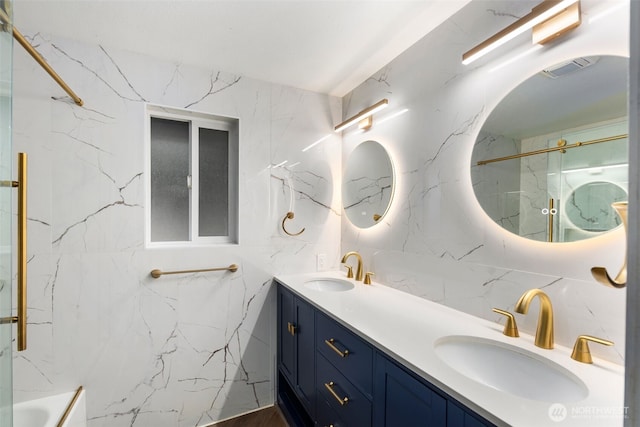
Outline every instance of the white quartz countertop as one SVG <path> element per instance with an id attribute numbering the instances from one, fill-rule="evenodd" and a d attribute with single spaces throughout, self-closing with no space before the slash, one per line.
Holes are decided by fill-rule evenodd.
<path id="1" fill-rule="evenodd" d="M 503 326 L 406 293 L 377 283 L 367 285 L 346 278 L 344 272 L 324 272 L 302 275 L 278 276 L 277 281 L 321 309 L 354 332 L 479 414 L 498 425 L 542 427 L 547 426 L 613 427 L 622 425 L 624 416 L 624 367 L 594 358 L 594 364 L 579 363 L 570 358 L 572 349 L 556 345 L 552 351 L 535 347 L 533 336 L 520 332 L 520 338 L 510 338 L 502 334 Z M 446 336 L 467 336 L 478 337 L 513 345 L 562 366 L 580 379 L 588 389 L 587 397 L 582 400 L 570 402 L 545 402 L 523 398 L 491 387 L 471 379 L 450 367 L 435 352 L 436 343 Z M 338 278 L 351 281 L 355 288 L 342 292 L 325 292 L 311 289 L 304 284 L 315 278 Z M 566 410 L 564 419 L 560 420 L 550 415 L 558 405 Z M 505 375 L 517 375 L 517 372 L 505 372 Z M 538 316 L 533 310 L 527 316 Z"/>

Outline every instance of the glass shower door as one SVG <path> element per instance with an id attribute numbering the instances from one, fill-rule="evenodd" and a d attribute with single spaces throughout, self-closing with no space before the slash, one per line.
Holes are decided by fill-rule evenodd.
<path id="1" fill-rule="evenodd" d="M 13 407 L 12 396 L 12 334 L 13 326 L 11 322 L 12 316 L 12 275 L 11 234 L 13 219 L 12 215 L 11 202 L 14 191 L 11 186 L 13 157 L 12 150 L 11 128 L 12 64 L 12 46 L 13 42 L 12 27 L 0 19 L 0 427 L 11 427 Z M 0 6 L 10 16 L 10 1 L 2 0 Z"/>

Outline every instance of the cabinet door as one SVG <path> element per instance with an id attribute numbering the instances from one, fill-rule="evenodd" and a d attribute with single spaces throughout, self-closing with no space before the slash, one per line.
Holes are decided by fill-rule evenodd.
<path id="1" fill-rule="evenodd" d="M 280 286 L 278 286 L 278 305 L 277 309 L 278 317 L 278 364 L 281 372 L 285 376 L 292 386 L 296 384 L 295 377 L 295 373 L 296 369 L 295 364 L 296 359 L 295 348 L 295 336 L 291 327 L 296 325 L 295 312 L 295 299 L 292 293 L 286 291 Z"/>
<path id="2" fill-rule="evenodd" d="M 447 407 L 447 402 L 445 398 L 435 392 L 420 380 L 383 356 L 378 354 L 376 361 L 376 369 L 374 399 L 374 427 L 446 427 Z"/>
<path id="3" fill-rule="evenodd" d="M 296 391 L 305 407 L 313 418 L 315 411 L 315 321 L 315 311 L 312 306 L 301 300 L 296 298 L 295 303 L 296 317 L 295 340 L 297 361 L 296 359 Z"/>
<path id="4" fill-rule="evenodd" d="M 450 400 L 447 406 L 447 427 L 491 427 L 493 424 L 483 420 L 478 416 L 462 406 L 455 403 L 454 401 Z"/>

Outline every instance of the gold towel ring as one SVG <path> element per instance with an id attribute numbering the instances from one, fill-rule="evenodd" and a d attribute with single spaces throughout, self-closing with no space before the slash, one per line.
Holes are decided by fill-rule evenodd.
<path id="1" fill-rule="evenodd" d="M 285 227 L 285 223 L 287 219 L 293 219 L 294 217 L 294 213 L 290 211 L 291 212 L 287 212 L 287 213 L 283 219 L 282 224 L 282 228 L 285 233 L 290 236 L 297 236 L 301 234 L 305 231 L 305 227 L 297 233 L 290 233 Z"/>

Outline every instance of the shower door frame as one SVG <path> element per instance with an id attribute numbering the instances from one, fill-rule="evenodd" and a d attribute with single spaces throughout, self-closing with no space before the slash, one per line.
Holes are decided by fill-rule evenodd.
<path id="1" fill-rule="evenodd" d="M 0 376 L 0 426 L 12 427 L 13 413 L 12 358 L 12 336 L 13 326 L 11 322 L 13 310 L 12 285 L 13 268 L 12 245 L 12 231 L 13 227 L 12 202 L 14 191 L 11 184 L 13 175 L 13 160 L 11 126 L 12 118 L 12 50 L 13 42 L 12 27 L 10 23 L 6 24 L 0 23 L 0 176 L 0 320 Z M 0 5 L 11 20 L 11 0 L 1 0 Z"/>

